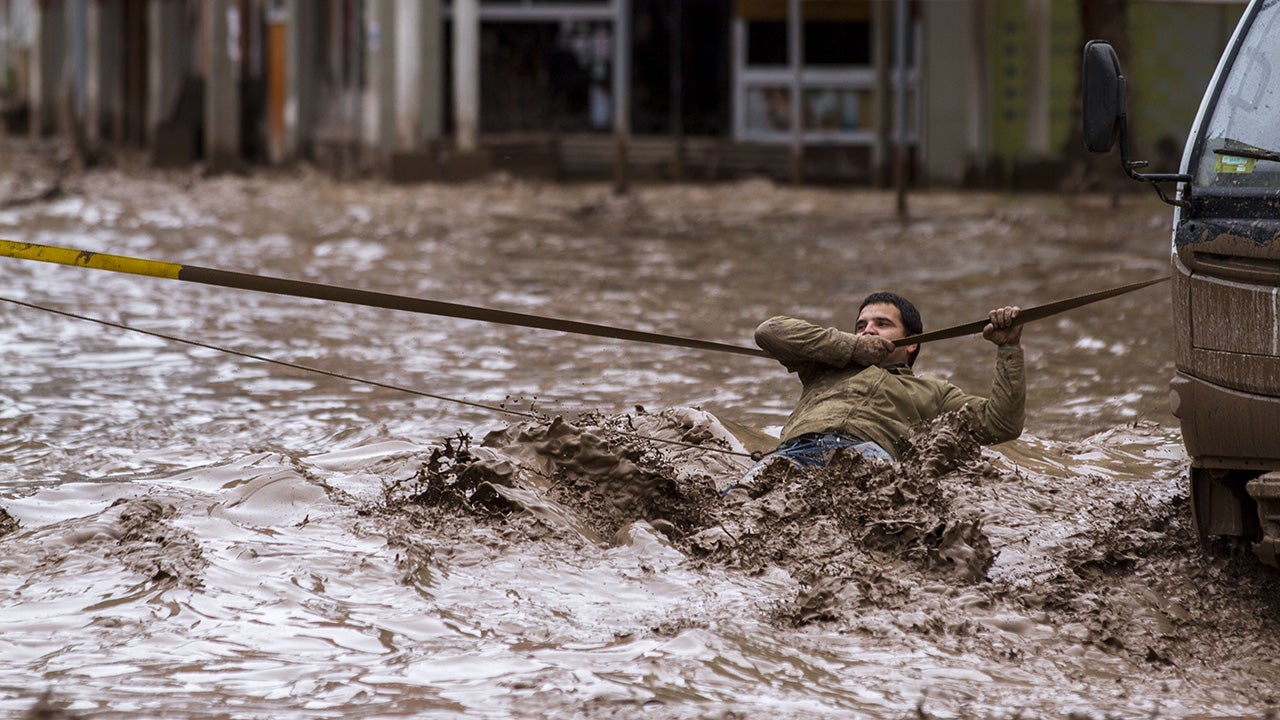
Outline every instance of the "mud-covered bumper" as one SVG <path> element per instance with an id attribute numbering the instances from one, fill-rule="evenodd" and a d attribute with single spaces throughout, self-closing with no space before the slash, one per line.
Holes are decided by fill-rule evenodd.
<path id="1" fill-rule="evenodd" d="M 1180 421 L 1185 446 L 1195 465 L 1202 467 L 1247 470 L 1280 470 L 1280 397 L 1233 391 L 1178 372 L 1171 383 L 1171 405 L 1173 413 Z"/>

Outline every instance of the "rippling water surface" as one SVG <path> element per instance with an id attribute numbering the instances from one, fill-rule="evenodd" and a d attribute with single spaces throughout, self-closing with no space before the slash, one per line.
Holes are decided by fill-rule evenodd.
<path id="1" fill-rule="evenodd" d="M 19 525 L 0 539 L 0 714 L 15 716 L 42 702 L 83 717 L 702 717 L 1233 716 L 1274 712 L 1276 611 L 1271 574 L 1199 552 L 1185 528 L 1184 454 L 1166 402 L 1173 357 L 1166 285 L 1030 325 L 1025 334 L 1030 382 L 1027 434 L 952 474 L 948 493 L 978 519 L 997 556 L 984 578 L 960 580 L 885 561 L 897 594 L 873 593 L 877 580 L 849 575 L 825 616 L 792 612 L 820 583 L 794 566 L 707 561 L 652 517 L 636 517 L 608 538 L 524 466 L 523 510 L 496 517 L 394 515 L 386 489 L 414 477 L 447 437 L 481 438 L 521 417 L 290 368 L 0 302 L 0 505 Z M 1034 305 L 1167 273 L 1169 211 L 1152 197 L 1078 198 L 933 193 L 914 196 L 909 222 L 894 219 L 892 196 L 864 191 L 782 187 L 759 181 L 713 186 L 645 186 L 622 198 L 597 185 L 554 186 L 495 179 L 456 187 L 337 183 L 310 174 L 216 178 L 111 170 L 64 178 L 59 197 L 0 208 L 0 237 L 369 289 L 749 345 L 755 324 L 781 312 L 848 326 L 864 294 L 886 288 L 914 297 L 930 329 L 977 319 L 998 304 Z M 0 258 L 1 297 L 446 397 L 570 417 L 695 407 L 748 426 L 777 429 L 798 394 L 797 382 L 767 360 L 408 314 Z M 916 368 L 984 393 L 994 350 L 973 337 L 927 345 Z M 26 157 L 0 178 L 11 202 L 46 187 L 54 171 Z M 680 462 L 721 483 L 741 472 L 746 459 L 682 449 Z M 541 446 L 518 443 L 490 453 L 512 466 L 534 462 Z"/>

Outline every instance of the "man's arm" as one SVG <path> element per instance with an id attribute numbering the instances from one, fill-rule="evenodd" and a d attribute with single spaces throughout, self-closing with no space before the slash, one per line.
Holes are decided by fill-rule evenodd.
<path id="1" fill-rule="evenodd" d="M 851 365 L 867 366 L 879 363 L 893 348 L 892 342 L 879 337 L 868 335 L 857 335 L 833 328 L 826 328 L 795 318 L 777 316 L 765 321 L 755 331 L 756 344 L 794 373 L 819 365 L 842 369 Z"/>
<path id="2" fill-rule="evenodd" d="M 986 435 L 985 442 L 992 444 L 1014 439 L 1021 435 L 1025 420 L 1025 378 L 1024 355 L 1020 343 L 1023 325 L 1014 323 L 1019 311 L 1018 307 L 1004 307 L 990 311 L 988 325 L 984 328 L 983 337 L 998 346 L 991 394 L 986 398 L 964 394 L 957 389 L 947 395 L 942 404 L 942 413 L 967 405 L 973 406 L 977 412 L 980 425 Z"/>

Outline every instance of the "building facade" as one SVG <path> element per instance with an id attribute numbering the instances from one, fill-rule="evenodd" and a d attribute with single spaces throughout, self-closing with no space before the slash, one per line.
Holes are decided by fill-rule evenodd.
<path id="1" fill-rule="evenodd" d="M 886 184 L 898 155 L 916 185 L 1051 184 L 1071 150 L 1077 107 L 1082 0 L 0 0 L 0 101 L 9 133 L 67 136 L 88 153 L 122 147 L 143 148 L 156 164 L 203 162 L 213 171 L 252 164 L 314 161 L 344 172 L 376 172 L 407 180 L 468 177 L 494 168 L 561 178 L 714 178 L 761 174 L 781 179 Z M 1134 155 L 1162 162 L 1177 155 L 1201 91 L 1244 3 L 1127 0 Z"/>

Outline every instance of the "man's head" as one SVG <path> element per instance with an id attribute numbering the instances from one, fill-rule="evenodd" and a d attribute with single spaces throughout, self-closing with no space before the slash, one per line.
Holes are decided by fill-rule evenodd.
<path id="1" fill-rule="evenodd" d="M 856 329 L 857 334 L 873 334 L 892 340 L 918 334 L 923 331 L 923 324 L 918 311 L 910 301 L 896 294 L 887 292 L 877 292 L 866 297 L 860 306 Z M 895 348 L 880 365 L 887 365 L 902 362 L 912 366 L 919 353 L 919 344 Z"/>

